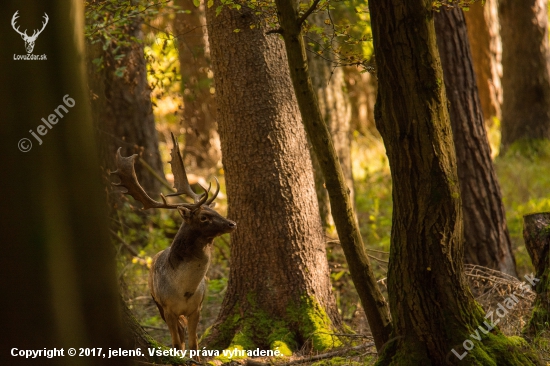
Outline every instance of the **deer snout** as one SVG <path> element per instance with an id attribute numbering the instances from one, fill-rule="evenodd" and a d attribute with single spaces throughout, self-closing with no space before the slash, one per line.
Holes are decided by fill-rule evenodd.
<path id="1" fill-rule="evenodd" d="M 237 226 L 236 222 L 229 220 L 228 221 L 227 225 L 230 231 L 231 231 L 235 230 Z"/>

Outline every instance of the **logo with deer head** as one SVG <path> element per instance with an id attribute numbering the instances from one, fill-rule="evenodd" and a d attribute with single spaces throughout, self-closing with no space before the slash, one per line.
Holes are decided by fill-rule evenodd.
<path id="1" fill-rule="evenodd" d="M 25 47 L 28 54 L 32 53 L 34 48 L 35 42 L 37 38 L 47 25 L 49 19 L 46 13 L 43 14 L 44 21 L 40 30 L 34 30 L 31 36 L 27 35 L 27 29 L 23 32 L 19 31 L 19 26 L 16 27 L 16 20 L 19 16 L 17 10 L 12 18 L 11 24 L 14 30 L 19 34 L 20 34 L 25 43 Z"/>

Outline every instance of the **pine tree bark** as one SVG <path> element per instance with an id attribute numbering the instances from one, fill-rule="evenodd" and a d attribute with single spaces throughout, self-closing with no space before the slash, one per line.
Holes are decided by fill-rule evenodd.
<path id="1" fill-rule="evenodd" d="M 435 23 L 438 47 L 444 75 L 446 93 L 449 103 L 449 111 L 457 160 L 457 164 L 464 223 L 464 263 L 477 264 L 504 272 L 513 276 L 517 276 L 512 248 L 507 226 L 501 192 L 491 158 L 490 148 L 486 132 L 477 89 L 463 12 L 459 7 L 449 10 L 443 9 L 435 15 Z"/>
<path id="2" fill-rule="evenodd" d="M 7 57 L 0 59 L 0 68 L 5 71 L 0 89 L 2 100 L 0 132 L 7 143 L 1 145 L 0 150 L 5 158 L 2 171 L 8 178 L 0 181 L 3 194 L 1 228 L 4 252 L 0 260 L 2 271 L 2 292 L 10 296 L 3 306 L 3 328 L 10 336 L 2 338 L 0 363 L 7 365 L 31 363 L 23 357 L 14 357 L 8 352 L 15 347 L 21 350 L 65 349 L 64 357 L 41 357 L 33 363 L 44 365 L 131 365 L 131 358 L 69 357 L 66 351 L 71 347 L 103 348 L 104 354 L 110 347 L 127 349 L 128 345 L 124 337 L 113 251 L 109 236 L 107 219 L 98 167 L 99 163 L 85 85 L 83 1 L 58 1 L 3 2 L 3 9 L 10 17 L 17 11 L 24 24 L 42 25 L 44 13 L 50 18 L 47 26 L 35 43 L 34 54 L 46 54 L 47 60 L 37 61 L 14 60 Z M 22 38 L 13 31 L 0 38 L 0 47 L 14 54 L 26 54 Z M 64 116 L 50 127 L 43 121 L 59 107 L 58 111 Z M 21 142 L 17 151 L 16 143 L 24 137 L 33 143 L 31 151 L 22 152 L 28 144 Z M 29 129 L 42 139 L 41 143 L 31 135 Z"/>
<path id="3" fill-rule="evenodd" d="M 92 106 L 93 119 L 102 145 L 101 150 L 102 163 L 104 170 L 114 169 L 116 152 L 122 146 L 122 156 L 137 154 L 160 176 L 164 177 L 162 165 L 158 148 L 158 140 L 150 95 L 150 89 L 147 79 L 146 61 L 144 55 L 143 45 L 137 42 L 117 50 L 116 40 L 113 40 L 105 52 L 100 44 L 89 47 L 87 62 L 90 98 Z M 136 173 L 141 185 L 152 195 L 159 195 L 161 183 L 141 164 L 136 164 Z M 127 26 L 127 32 L 138 39 L 142 37 L 141 26 L 142 20 L 137 18 L 132 25 Z M 91 61 L 103 56 L 103 68 L 99 70 Z M 123 77 L 117 76 L 115 73 L 120 66 L 126 66 Z M 115 55 L 125 54 L 121 60 L 116 60 Z"/>
<path id="4" fill-rule="evenodd" d="M 177 0 L 175 4 L 191 13 L 177 13 L 174 25 L 178 42 L 178 49 L 180 64 L 180 71 L 182 78 L 182 93 L 184 101 L 183 120 L 185 131 L 185 163 L 193 172 L 202 171 L 204 175 L 219 165 L 221 158 L 221 154 L 219 136 L 217 131 L 216 114 L 216 101 L 214 95 L 211 91 L 213 87 L 213 81 L 209 73 L 211 73 L 211 64 L 208 47 L 208 41 L 203 3 L 197 9 L 191 0 Z"/>
<path id="5" fill-rule="evenodd" d="M 483 325 L 484 314 L 471 295 L 462 273 L 463 241 L 462 212 L 456 159 L 442 71 L 436 44 L 432 2 L 428 0 L 370 0 L 369 4 L 377 65 L 379 91 L 375 113 L 377 126 L 384 140 L 392 174 L 393 218 L 388 276 L 388 290 L 394 330 L 393 339 L 380 355 L 377 365 L 439 365 L 458 364 L 461 356 L 463 364 L 538 365 L 535 354 L 521 349 L 528 347 L 526 342 L 510 341 L 498 331 L 483 333 L 481 341 L 470 338 L 470 332 Z M 461 345 L 467 340 L 475 346 L 468 353 Z"/>
<path id="6" fill-rule="evenodd" d="M 379 351 L 387 341 L 391 330 L 391 326 L 388 307 L 375 279 L 366 253 L 345 180 L 334 146 L 317 101 L 308 70 L 307 59 L 304 41 L 301 32 L 302 26 L 298 12 L 293 0 L 276 0 L 276 4 L 280 23 L 279 32 L 283 35 L 290 74 L 303 121 L 316 156 L 320 164 L 323 173 L 340 242 L 347 260 L 353 281 L 366 314 L 376 347 Z"/>
<path id="7" fill-rule="evenodd" d="M 476 2 L 471 5 L 469 11 L 464 12 L 464 16 L 466 20 L 467 30 L 477 84 L 483 115 L 486 121 L 491 121 L 492 117 L 501 118 L 502 92 L 501 80 L 502 74 L 502 45 L 500 35 L 500 25 L 498 17 L 498 7 L 497 0 L 487 0 L 483 2 Z"/>
<path id="8" fill-rule="evenodd" d="M 499 5 L 499 11 L 503 49 L 503 76 L 502 80 L 503 92 L 501 153 L 505 152 L 515 141 L 524 140 L 529 144 L 529 140 L 550 139 L 550 79 L 549 64 L 547 0 L 530 0 L 523 2 L 512 0 L 500 0 Z"/>
<path id="9" fill-rule="evenodd" d="M 550 212 L 543 212 L 526 215 L 524 217 L 524 224 L 523 235 L 526 247 L 530 256 L 535 269 L 535 275 L 532 281 L 535 285 L 535 290 L 537 294 L 530 320 L 524 330 L 528 336 L 535 337 L 548 330 L 548 321 L 550 314 Z"/>
<path id="10" fill-rule="evenodd" d="M 309 53 L 308 62 L 312 82 L 323 118 L 329 129 L 343 172 L 347 186 L 350 191 L 350 198 L 354 203 L 354 185 L 351 161 L 351 109 L 344 79 L 344 72 L 342 67 L 334 67 L 330 59 Z M 312 155 L 317 193 L 322 223 L 325 229 L 330 229 L 335 225 L 332 217 L 329 199 L 321 169 L 313 153 Z M 310 21 L 317 26 L 325 29 L 327 33 L 331 31 L 324 22 L 327 16 L 324 12 L 311 15 Z"/>
<path id="11" fill-rule="evenodd" d="M 326 333 L 340 328 L 341 323 L 332 293 L 322 227 L 320 222 L 311 164 L 306 139 L 285 61 L 284 44 L 275 37 L 266 36 L 263 29 L 252 28 L 258 21 L 253 11 L 243 6 L 240 12 L 225 6 L 219 16 L 215 15 L 217 3 L 206 11 L 212 56 L 218 108 L 218 118 L 229 207 L 228 216 L 238 223 L 238 229 L 231 236 L 231 266 L 227 290 L 220 313 L 205 341 L 208 347 L 218 348 L 239 345 L 246 349 L 258 347 L 277 348 L 287 353 L 300 347 L 307 342 L 315 349 L 324 349 L 339 343 Z"/>

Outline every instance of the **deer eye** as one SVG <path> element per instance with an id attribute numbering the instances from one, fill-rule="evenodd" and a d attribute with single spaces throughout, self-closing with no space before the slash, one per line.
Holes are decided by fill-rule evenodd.
<path id="1" fill-rule="evenodd" d="M 201 222 L 205 222 L 209 219 L 207 217 L 203 215 L 204 216 L 200 216 L 200 220 Z"/>

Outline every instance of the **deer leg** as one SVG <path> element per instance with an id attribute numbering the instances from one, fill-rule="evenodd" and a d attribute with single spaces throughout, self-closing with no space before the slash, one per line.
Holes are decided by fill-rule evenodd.
<path id="1" fill-rule="evenodd" d="M 196 331 L 200 316 L 200 309 L 198 309 L 188 317 L 188 325 L 189 345 L 189 349 L 193 349 L 197 350 L 198 348 L 197 335 Z"/>
<path id="2" fill-rule="evenodd" d="M 178 319 L 178 317 L 174 314 L 170 312 L 171 313 L 165 313 L 166 321 L 167 324 L 171 335 L 172 341 L 172 347 L 178 350 L 181 349 L 182 345 L 182 341 L 180 338 L 178 327 L 180 326 Z"/>
<path id="3" fill-rule="evenodd" d="M 187 326 L 187 321 L 185 317 L 184 316 L 180 316 L 178 319 L 178 331 L 181 343 L 181 349 L 184 350 L 185 350 L 185 330 Z"/>

